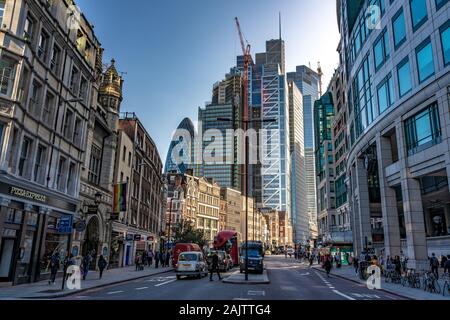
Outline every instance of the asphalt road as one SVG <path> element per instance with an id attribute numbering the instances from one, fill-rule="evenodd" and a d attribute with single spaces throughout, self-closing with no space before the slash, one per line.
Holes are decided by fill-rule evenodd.
<path id="1" fill-rule="evenodd" d="M 380 290 L 371 290 L 363 285 L 347 280 L 332 276 L 327 279 L 326 274 L 299 263 L 291 259 L 287 259 L 283 256 L 268 256 L 264 259 L 271 283 L 262 285 L 228 284 L 219 282 L 215 274 L 214 281 L 210 282 L 208 277 L 201 279 L 190 279 L 184 278 L 177 280 L 174 272 L 167 273 L 111 286 L 89 290 L 78 294 L 62 298 L 66 300 L 99 300 L 403 300 L 399 297 Z"/>

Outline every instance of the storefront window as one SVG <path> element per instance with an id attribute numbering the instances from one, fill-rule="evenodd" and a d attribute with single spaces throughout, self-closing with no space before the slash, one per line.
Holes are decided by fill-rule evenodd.
<path id="1" fill-rule="evenodd" d="M 28 226 L 37 226 L 38 218 L 38 214 L 33 212 L 34 213 L 29 213 L 29 215 L 27 223 Z"/>
<path id="2" fill-rule="evenodd" d="M 17 268 L 17 273 L 19 277 L 26 277 L 30 275 L 31 269 L 31 264 L 30 266 L 35 234 L 35 232 L 31 230 L 27 230 L 26 233 L 24 242 L 23 247 L 20 248 L 19 257 Z"/>
<path id="3" fill-rule="evenodd" d="M 67 254 L 68 244 L 68 234 L 61 234 L 49 232 L 46 235 L 44 247 L 44 253 L 42 257 L 40 267 L 41 273 L 49 273 L 49 265 L 52 255 L 58 251 L 61 263 Z M 59 269 L 62 270 L 62 262 Z"/>
<path id="4" fill-rule="evenodd" d="M 23 213 L 21 210 L 17 210 L 9 207 L 6 216 L 6 223 L 15 224 L 20 224 L 22 223 Z"/>
<path id="5" fill-rule="evenodd" d="M 449 234 L 448 232 L 446 219 L 445 216 L 445 212 L 443 208 L 432 208 L 434 209 L 429 209 L 429 213 L 427 213 L 431 216 L 429 217 L 430 225 L 427 234 L 432 237 L 445 236 Z"/>

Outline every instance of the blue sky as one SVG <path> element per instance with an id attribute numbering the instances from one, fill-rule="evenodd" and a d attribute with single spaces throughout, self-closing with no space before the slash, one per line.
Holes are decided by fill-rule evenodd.
<path id="1" fill-rule="evenodd" d="M 282 36 L 286 43 L 286 71 L 294 71 L 296 65 L 309 64 L 315 69 L 320 60 L 324 73 L 324 91 L 338 63 L 337 47 L 339 40 L 336 15 L 335 0 L 157 0 L 77 0 L 76 4 L 95 27 L 96 34 L 105 49 L 105 62 L 115 57 L 118 70 L 124 73 L 124 100 L 120 111 L 135 111 L 158 146 L 161 157 L 164 162 L 170 142 L 171 134 L 186 115 L 196 122 L 198 108 L 211 99 L 212 85 L 223 77 L 235 63 L 235 57 L 241 53 L 239 40 L 233 17 L 238 16 L 245 36 L 251 45 L 253 54 L 265 51 L 265 40 L 278 38 L 278 11 L 282 16 Z"/>

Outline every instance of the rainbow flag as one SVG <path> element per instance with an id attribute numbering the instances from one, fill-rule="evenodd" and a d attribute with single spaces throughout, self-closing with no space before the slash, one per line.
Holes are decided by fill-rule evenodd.
<path id="1" fill-rule="evenodd" d="M 126 211 L 126 203 L 127 187 L 127 183 L 119 183 L 121 184 L 116 184 L 114 187 L 113 202 L 113 213 L 118 213 Z"/>

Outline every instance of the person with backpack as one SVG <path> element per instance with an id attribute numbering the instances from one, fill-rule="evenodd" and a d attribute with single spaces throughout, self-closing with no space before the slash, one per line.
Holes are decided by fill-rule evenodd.
<path id="1" fill-rule="evenodd" d="M 439 279 L 439 261 L 435 255 L 435 253 L 432 253 L 432 256 L 430 260 L 431 272 L 435 275 L 437 280 Z"/>
<path id="2" fill-rule="evenodd" d="M 98 262 L 99 274 L 99 279 L 103 278 L 102 277 L 103 272 L 105 268 L 106 268 L 108 263 L 107 262 L 103 255 L 101 255 Z"/>

